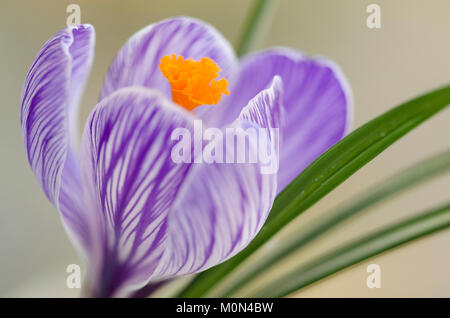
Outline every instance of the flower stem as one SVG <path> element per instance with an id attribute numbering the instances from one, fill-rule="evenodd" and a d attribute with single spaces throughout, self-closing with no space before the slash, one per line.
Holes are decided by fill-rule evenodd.
<path id="1" fill-rule="evenodd" d="M 260 46 L 263 39 L 269 29 L 279 1 L 277 0 L 256 0 L 246 21 L 244 29 L 236 49 L 238 56 L 241 56 Z"/>

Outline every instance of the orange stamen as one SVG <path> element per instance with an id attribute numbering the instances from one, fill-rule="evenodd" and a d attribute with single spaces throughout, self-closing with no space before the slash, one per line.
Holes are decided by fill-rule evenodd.
<path id="1" fill-rule="evenodd" d="M 185 60 L 182 56 L 172 55 L 163 57 L 159 66 L 160 70 L 170 83 L 172 91 L 172 100 L 186 109 L 191 110 L 200 105 L 217 105 L 221 98 L 222 94 L 230 95 L 230 92 L 227 90 L 228 82 L 225 78 L 218 80 L 214 80 L 218 77 L 221 70 L 215 62 L 211 58 L 203 57 L 199 62 L 189 58 Z"/>

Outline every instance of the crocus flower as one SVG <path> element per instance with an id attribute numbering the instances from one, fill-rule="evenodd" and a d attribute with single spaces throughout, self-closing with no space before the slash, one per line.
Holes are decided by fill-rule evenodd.
<path id="1" fill-rule="evenodd" d="M 80 142 L 77 137 L 77 115 L 79 103 L 93 60 L 95 37 L 93 26 L 81 25 L 65 28 L 47 41 L 37 55 L 25 80 L 21 109 L 21 124 L 27 157 L 39 184 L 48 198 L 59 211 L 66 230 L 86 263 L 88 279 L 85 284 L 90 296 L 128 296 L 146 284 L 177 276 L 201 271 L 222 262 L 241 251 L 255 236 L 265 221 L 276 195 L 319 155 L 340 139 L 347 132 L 351 110 L 351 96 L 347 83 L 338 67 L 325 58 L 308 58 L 293 49 L 277 48 L 251 54 L 238 61 L 229 43 L 211 26 L 196 19 L 182 17 L 169 19 L 148 26 L 133 35 L 118 52 L 107 73 L 99 101 L 88 118 Z M 239 164 L 203 163 L 176 163 L 171 160 L 171 151 L 176 144 L 170 137 L 174 129 L 181 127 L 191 130 L 195 119 L 201 119 L 209 127 L 244 127 L 251 125 L 268 129 L 280 128 L 281 140 L 270 133 L 265 136 L 272 144 L 279 143 L 279 169 L 277 174 L 262 174 L 258 163 Z M 207 70 L 195 71 L 185 63 L 203 62 Z M 222 79 L 216 80 L 219 70 Z"/>

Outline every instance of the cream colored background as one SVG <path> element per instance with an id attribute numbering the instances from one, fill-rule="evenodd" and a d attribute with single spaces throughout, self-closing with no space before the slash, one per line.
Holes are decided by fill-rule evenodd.
<path id="1" fill-rule="evenodd" d="M 355 101 L 354 128 L 403 101 L 428 90 L 450 82 L 450 0 L 282 0 L 264 46 L 291 46 L 310 54 L 324 55 L 334 60 L 342 67 L 352 86 Z M 24 155 L 19 126 L 19 107 L 22 85 L 28 68 L 42 44 L 66 24 L 66 7 L 71 1 L 22 1 L 2 0 L 0 6 L 0 96 L 2 100 L 0 118 L 0 296 L 76 296 L 78 291 L 65 288 L 65 269 L 68 264 L 80 262 L 65 234 L 56 211 L 46 199 L 33 177 Z M 145 25 L 170 16 L 187 15 L 205 20 L 215 25 L 232 43 L 236 42 L 250 3 L 244 0 L 174 0 L 80 1 L 74 2 L 81 6 L 83 23 L 93 23 L 97 33 L 96 55 L 94 65 L 83 101 L 81 119 L 85 119 L 96 102 L 107 67 L 117 51 L 130 35 Z M 295 295 L 316 297 L 333 296 L 379 297 L 418 296 L 450 297 L 450 232 L 447 231 L 421 240 L 365 262 L 310 287 Z M 312 219 L 328 211 L 338 203 L 358 195 L 359 191 L 404 167 L 450 146 L 450 109 L 418 128 L 357 173 L 337 190 L 297 220 L 297 226 L 304 226 Z M 450 178 L 444 176 L 378 207 L 365 215 L 347 223 L 289 261 L 287 267 L 336 244 L 402 217 L 446 201 L 449 195 Z M 366 27 L 366 6 L 371 3 L 378 3 L 382 10 L 382 29 L 372 31 Z M 382 288 L 374 290 L 366 287 L 366 266 L 371 263 L 380 264 L 382 271 Z M 273 273 L 265 275 L 264 279 L 269 279 L 281 271 L 282 266 L 278 266 Z M 288 236 L 292 227 L 283 233 Z M 272 244 L 280 244 L 281 239 Z"/>

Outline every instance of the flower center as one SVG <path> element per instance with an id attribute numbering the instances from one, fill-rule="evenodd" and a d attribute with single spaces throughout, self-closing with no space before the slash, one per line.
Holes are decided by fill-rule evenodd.
<path id="1" fill-rule="evenodd" d="M 215 62 L 211 58 L 203 57 L 200 61 L 196 61 L 190 58 L 185 60 L 182 56 L 177 56 L 175 54 L 162 57 L 159 66 L 160 70 L 170 83 L 172 91 L 172 100 L 186 109 L 191 110 L 200 105 L 215 105 L 221 100 L 222 93 L 228 95 L 231 93 L 227 90 L 228 82 L 225 78 L 218 80 L 214 80 L 218 77 L 221 70 Z"/>

